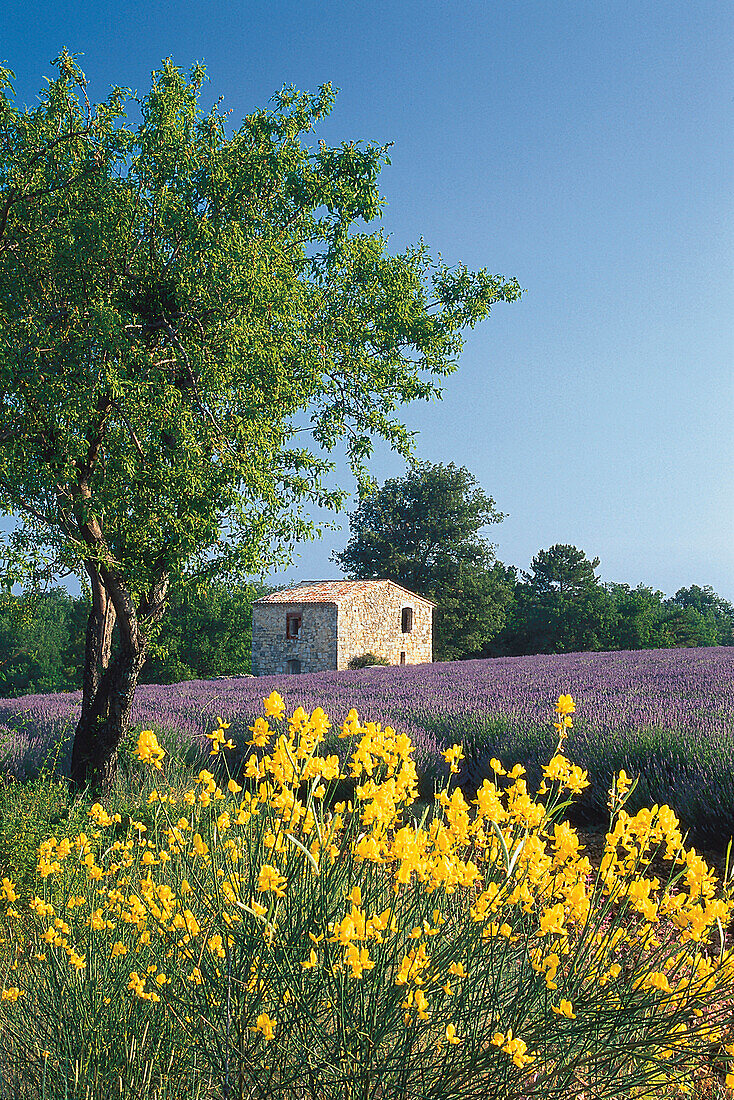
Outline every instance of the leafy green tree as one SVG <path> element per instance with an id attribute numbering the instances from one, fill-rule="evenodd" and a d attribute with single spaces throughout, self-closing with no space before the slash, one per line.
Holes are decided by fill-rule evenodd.
<path id="1" fill-rule="evenodd" d="M 600 559 L 589 560 L 583 551 L 571 545 L 557 544 L 546 550 L 542 550 L 532 559 L 530 572 L 523 574 L 522 582 L 517 586 L 514 628 L 525 653 L 571 652 L 602 649 L 609 633 L 612 617 L 612 601 L 594 572 Z"/>
<path id="2" fill-rule="evenodd" d="M 387 578 L 435 602 L 434 651 L 438 660 L 452 660 L 475 653 L 502 625 L 504 606 L 510 596 L 503 567 L 495 562 L 494 547 L 478 534 L 484 527 L 500 522 L 504 517 L 465 467 L 418 462 L 404 477 L 387 480 L 383 487 L 362 498 L 350 521 L 351 537 L 345 549 L 331 557 L 353 579 Z"/>
<path id="3" fill-rule="evenodd" d="M 327 84 L 315 96 L 285 89 L 231 132 L 218 105 L 203 114 L 198 104 L 205 73 L 199 65 L 187 76 L 166 60 L 127 120 L 128 92 L 116 87 L 102 104 L 89 104 L 86 78 L 66 51 L 36 106 L 16 108 L 8 69 L 0 71 L 0 508 L 21 520 L 5 548 L 5 584 L 31 571 L 38 580 L 73 572 L 87 580 L 93 601 L 86 632 L 82 709 L 73 748 L 72 780 L 78 787 L 111 783 L 141 670 L 160 633 L 168 595 L 183 586 L 198 591 L 215 579 L 231 584 L 288 559 L 294 542 L 315 533 L 301 510 L 309 504 L 339 507 L 345 494 L 325 488 L 329 452 L 342 441 L 361 484 L 375 435 L 408 457 L 412 438 L 394 412 L 403 402 L 440 393 L 434 378 L 454 370 L 464 330 L 486 316 L 495 301 L 512 301 L 521 294 L 516 280 L 434 263 L 422 244 L 390 256 L 385 233 L 364 228 L 382 212 L 377 177 L 387 158 L 385 147 L 348 142 L 336 148 L 310 144 L 312 131 L 332 107 L 334 94 Z M 317 452 L 297 442 L 308 430 Z M 116 622 L 120 647 L 110 648 Z"/>
<path id="4" fill-rule="evenodd" d="M 437 660 L 454 660 L 482 656 L 505 624 L 513 596 L 514 584 L 514 569 L 498 561 L 489 567 L 475 571 L 469 569 L 459 570 L 452 580 L 450 576 L 438 596 L 434 636 Z"/>
<path id="5" fill-rule="evenodd" d="M 84 601 L 75 601 L 63 588 L 54 588 L 46 592 L 30 592 L 17 597 L 9 593 L 0 593 L 0 696 L 13 697 L 26 694 L 78 689 L 81 685 L 83 669 L 79 649 L 74 620 L 77 603 L 84 605 Z"/>
<path id="6" fill-rule="evenodd" d="M 629 650 L 666 647 L 669 643 L 663 624 L 666 616 L 665 598 L 662 592 L 640 585 L 633 589 L 626 584 L 608 583 L 605 588 L 611 599 L 613 611 L 608 644 L 604 644 L 602 648 Z"/>
<path id="7" fill-rule="evenodd" d="M 252 606 L 254 600 L 272 590 L 264 585 L 253 585 L 233 590 L 219 585 L 211 585 L 206 595 L 179 591 L 171 598 L 164 644 L 159 652 L 150 657 L 141 675 L 141 683 L 171 683 L 192 679 L 202 679 L 249 674 L 251 670 Z"/>
<path id="8" fill-rule="evenodd" d="M 688 636 L 698 638 L 693 645 L 717 645 L 728 646 L 734 644 L 734 607 L 715 592 L 711 586 L 692 586 L 679 589 L 666 605 L 673 611 L 682 610 L 688 625 L 687 630 Z"/>
<path id="9" fill-rule="evenodd" d="M 47 592 L 27 592 L 19 596 L 0 592 L 0 696 L 11 697 L 32 693 L 78 690 L 82 687 L 86 627 L 89 614 L 89 601 L 86 596 L 72 597 L 62 588 L 53 588 Z M 197 594 L 177 589 L 169 602 L 165 638 L 160 644 L 153 646 L 139 681 L 153 683 L 173 683 L 185 680 L 249 674 L 251 666 L 252 602 L 271 589 L 261 585 L 250 585 L 234 590 L 213 583 L 207 593 Z M 120 640 L 116 627 L 112 637 L 112 653 L 116 652 Z"/>

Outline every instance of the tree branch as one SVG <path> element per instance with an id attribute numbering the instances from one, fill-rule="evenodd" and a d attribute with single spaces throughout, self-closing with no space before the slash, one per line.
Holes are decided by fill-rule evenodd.
<path id="1" fill-rule="evenodd" d="M 111 402 L 111 407 L 115 409 L 119 414 L 128 431 L 138 453 L 140 458 L 145 462 L 145 454 L 133 428 L 122 407 L 119 402 Z"/>
<path id="2" fill-rule="evenodd" d="M 78 467 L 78 482 L 88 482 L 98 456 L 104 437 L 104 430 L 109 410 L 113 405 L 112 401 L 108 394 L 104 394 L 98 399 L 96 409 L 100 416 L 98 423 L 95 430 L 88 429 L 85 435 L 88 445 L 87 453 L 84 464 Z"/>
<path id="3" fill-rule="evenodd" d="M 162 317 L 161 327 L 167 334 L 182 358 L 191 386 L 198 409 L 204 418 L 210 420 L 215 430 L 227 448 L 232 453 L 236 453 L 231 446 L 228 438 L 219 425 L 210 410 L 205 407 L 198 391 L 197 384 L 188 354 L 175 331 L 167 319 Z"/>

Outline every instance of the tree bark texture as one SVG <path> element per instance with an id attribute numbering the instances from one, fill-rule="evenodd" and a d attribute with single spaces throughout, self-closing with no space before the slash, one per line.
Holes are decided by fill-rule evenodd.
<path id="1" fill-rule="evenodd" d="M 73 789 L 110 790 L 116 774 L 118 748 L 129 728 L 137 683 L 147 655 L 148 637 L 143 627 L 158 621 L 163 613 L 168 581 L 165 576 L 136 608 L 131 595 L 114 572 L 103 566 L 89 565 L 87 569 L 92 585 L 93 600 L 87 630 L 82 710 L 75 732 L 72 754 L 70 779 Z M 119 627 L 119 651 L 111 656 L 112 629 L 116 621 Z"/>

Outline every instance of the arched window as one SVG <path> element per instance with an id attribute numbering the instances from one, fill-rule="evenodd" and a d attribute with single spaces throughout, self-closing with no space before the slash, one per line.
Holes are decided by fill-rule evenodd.
<path id="1" fill-rule="evenodd" d="M 413 624 L 413 608 L 409 606 L 402 607 L 401 623 L 402 633 L 408 633 L 412 632 Z"/>

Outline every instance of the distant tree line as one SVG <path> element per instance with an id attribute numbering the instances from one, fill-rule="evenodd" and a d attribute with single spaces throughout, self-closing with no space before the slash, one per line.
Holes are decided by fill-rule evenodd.
<path id="1" fill-rule="evenodd" d="M 533 560 L 529 573 L 518 573 L 510 568 L 511 595 L 504 608 L 505 622 L 495 636 L 488 640 L 472 655 L 485 657 L 507 655 L 734 645 L 734 608 L 709 586 L 685 586 L 668 599 L 661 591 L 642 585 L 633 588 L 626 584 L 601 582 L 594 572 L 600 560 L 590 561 L 581 550 L 569 545 L 557 545 L 539 552 Z"/>
<path id="2" fill-rule="evenodd" d="M 58 586 L 46 592 L 28 592 L 19 596 L 0 594 L 0 697 L 13 697 L 26 694 L 79 690 L 82 685 L 86 633 L 90 602 L 85 595 L 74 597 Z M 207 595 L 188 595 L 172 598 L 166 630 L 152 650 L 140 679 L 144 683 L 170 683 L 250 673 L 252 604 L 257 597 L 273 589 L 252 585 L 233 590 L 222 587 L 213 587 Z M 118 643 L 116 626 L 112 640 L 113 653 Z"/>
<path id="3" fill-rule="evenodd" d="M 498 562 L 440 601 L 436 613 L 435 660 L 541 653 L 734 645 L 734 608 L 709 586 L 680 588 L 671 599 L 651 587 L 599 582 L 594 573 L 595 564 L 573 546 L 557 546 L 538 552 L 527 575 Z M 0 697 L 81 689 L 88 607 L 86 596 L 73 597 L 61 587 L 42 593 L 0 594 Z M 209 595 L 179 599 L 171 606 L 168 629 L 146 664 L 141 683 L 167 683 L 250 673 L 252 602 L 269 588 L 217 589 Z M 473 592 L 482 597 L 474 631 L 470 615 Z"/>
<path id="4" fill-rule="evenodd" d="M 345 549 L 332 558 L 353 579 L 388 578 L 435 601 L 433 659 L 444 660 L 545 653 L 734 645 L 734 607 L 707 586 L 682 587 L 670 598 L 651 587 L 602 582 L 596 571 L 600 563 L 572 545 L 558 544 L 537 553 L 527 573 L 497 561 L 494 548 L 479 532 L 504 518 L 465 467 L 423 464 L 364 497 L 350 519 L 351 537 Z M 89 606 L 88 596 L 72 597 L 62 588 L 0 596 L 0 697 L 81 689 Z M 207 595 L 188 593 L 171 596 L 165 631 L 151 648 L 140 682 L 167 683 L 250 673 L 252 603 L 272 588 L 244 584 L 240 589 L 211 585 Z"/>
<path id="5" fill-rule="evenodd" d="M 479 532 L 505 518 L 465 467 L 420 462 L 401 478 L 394 478 L 361 500 L 350 519 L 351 536 L 344 550 L 332 557 L 352 579 L 386 577 L 434 601 L 434 660 L 448 660 L 478 657 L 601 650 L 734 645 L 734 608 L 708 586 L 681 588 L 671 599 L 653 588 L 601 582 L 595 571 L 600 563 L 572 545 L 559 544 L 538 552 L 527 573 L 496 561 L 495 548 Z"/>

